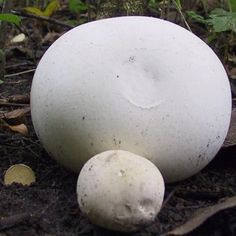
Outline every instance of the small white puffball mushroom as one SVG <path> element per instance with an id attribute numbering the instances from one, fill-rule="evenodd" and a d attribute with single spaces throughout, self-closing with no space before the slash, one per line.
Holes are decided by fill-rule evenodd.
<path id="1" fill-rule="evenodd" d="M 145 158 L 126 151 L 118 150 L 110 150 L 99 154 L 90 159 L 84 166 L 80 173 L 77 184 L 77 193 L 78 201 L 81 211 L 89 218 L 91 222 L 101 227 L 112 230 L 126 232 L 130 232 L 135 231 L 148 225 L 153 222 L 161 207 L 164 195 L 164 182 L 161 174 L 155 165 Z"/>
<path id="2" fill-rule="evenodd" d="M 213 51 L 201 40 L 196 36 L 182 27 L 166 21 L 149 17 L 132 17 L 120 17 L 96 21 L 76 27 L 62 36 L 50 47 L 41 60 L 34 76 L 31 93 L 31 104 L 32 118 L 35 130 L 47 151 L 60 163 L 78 172 L 87 160 L 98 153 L 108 150 L 117 149 L 127 150 L 147 158 L 157 165 L 167 182 L 182 180 L 198 172 L 210 162 L 223 144 L 229 126 L 231 110 L 231 94 L 227 75 L 220 61 Z"/>

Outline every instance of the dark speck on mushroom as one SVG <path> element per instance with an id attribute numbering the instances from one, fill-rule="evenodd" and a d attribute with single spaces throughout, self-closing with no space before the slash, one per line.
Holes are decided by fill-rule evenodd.
<path id="1" fill-rule="evenodd" d="M 130 56 L 129 58 L 129 62 L 131 62 L 131 63 L 135 61 L 135 57 L 134 56 Z"/>

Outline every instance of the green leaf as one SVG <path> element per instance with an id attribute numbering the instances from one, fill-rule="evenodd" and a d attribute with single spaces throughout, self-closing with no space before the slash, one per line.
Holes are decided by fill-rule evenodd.
<path id="1" fill-rule="evenodd" d="M 29 13 L 39 16 L 43 16 L 48 17 L 52 16 L 52 14 L 58 10 L 59 6 L 59 2 L 58 0 L 54 0 L 50 2 L 47 6 L 45 10 L 43 11 L 40 9 L 36 7 L 27 7 L 23 9 Z"/>
<path id="2" fill-rule="evenodd" d="M 217 37 L 218 37 L 216 32 L 212 32 L 207 38 L 207 44 L 209 44 L 217 39 Z"/>
<path id="3" fill-rule="evenodd" d="M 210 12 L 211 17 L 212 16 L 214 15 L 217 16 L 224 16 L 229 14 L 230 12 L 225 10 L 221 8 L 217 8 L 213 10 Z"/>
<path id="4" fill-rule="evenodd" d="M 206 21 L 211 25 L 212 25 L 214 31 L 217 32 L 232 31 L 236 33 L 236 13 L 230 12 L 223 9 L 216 9 L 212 11 L 209 16 L 211 18 Z"/>
<path id="5" fill-rule="evenodd" d="M 49 17 L 53 15 L 53 13 L 55 13 L 59 8 L 59 2 L 58 0 L 54 0 L 50 2 L 47 6 L 44 12 L 43 11 L 44 15 L 45 16 Z"/>
<path id="6" fill-rule="evenodd" d="M 0 85 L 4 83 L 4 81 L 0 79 Z"/>
<path id="7" fill-rule="evenodd" d="M 148 6 L 151 7 L 156 7 L 157 3 L 156 0 L 149 0 L 148 2 Z"/>
<path id="8" fill-rule="evenodd" d="M 21 18 L 19 16 L 12 14 L 5 13 L 1 13 L 0 16 L 0 21 L 2 21 L 14 24 L 18 26 L 19 26 L 20 22 L 21 22 Z"/>
<path id="9" fill-rule="evenodd" d="M 28 7 L 24 8 L 25 11 L 32 14 L 39 16 L 44 16 L 44 12 L 39 9 L 40 8 L 34 7 Z"/>
<path id="10" fill-rule="evenodd" d="M 193 20 L 200 23 L 205 24 L 207 23 L 204 17 L 198 14 L 194 11 L 186 11 L 187 16 L 191 18 Z"/>
<path id="11" fill-rule="evenodd" d="M 229 3 L 229 7 L 231 12 L 235 12 L 236 14 L 236 1 L 234 0 L 230 0 L 228 1 Z"/>
<path id="12" fill-rule="evenodd" d="M 79 0 L 69 0 L 69 9 L 71 12 L 78 13 L 82 11 L 86 11 L 88 8 L 87 4 L 84 3 Z"/>

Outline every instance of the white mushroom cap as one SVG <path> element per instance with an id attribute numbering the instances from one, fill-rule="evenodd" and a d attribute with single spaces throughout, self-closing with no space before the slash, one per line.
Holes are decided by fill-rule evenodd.
<path id="1" fill-rule="evenodd" d="M 45 54 L 39 64 L 34 77 L 31 93 L 31 104 L 32 118 L 35 130 L 47 151 L 60 163 L 78 172 L 87 160 L 98 153 L 108 150 L 117 149 L 127 150 L 147 158 L 157 165 L 167 182 L 182 180 L 198 172 L 211 161 L 220 148 L 226 136 L 229 125 L 231 110 L 231 94 L 227 75 L 220 61 L 211 49 L 201 40 L 193 34 L 181 27 L 166 21 L 149 17 L 119 17 L 92 22 L 79 26 L 68 32 L 58 39 Z"/>
<path id="2" fill-rule="evenodd" d="M 164 182 L 161 174 L 155 165 L 146 159 L 142 157 L 126 151 L 118 150 L 111 150 L 99 154 L 90 159 L 83 167 L 78 178 L 77 189 L 78 202 L 81 210 L 94 224 L 111 230 L 127 232 L 135 231 L 153 222 L 162 205 L 164 194 Z"/>

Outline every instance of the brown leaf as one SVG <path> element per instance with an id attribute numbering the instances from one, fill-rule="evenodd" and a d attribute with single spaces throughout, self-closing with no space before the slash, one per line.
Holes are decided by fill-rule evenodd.
<path id="1" fill-rule="evenodd" d="M 182 225 L 171 231 L 164 234 L 163 236 L 178 235 L 185 235 L 191 232 L 202 224 L 209 218 L 219 212 L 226 209 L 236 207 L 236 196 L 228 198 L 227 199 L 212 206 L 211 206 L 197 210 L 192 218 Z"/>
<path id="2" fill-rule="evenodd" d="M 21 109 L 16 109 L 12 111 L 8 112 L 6 112 L 0 115 L 0 118 L 4 119 L 9 125 L 18 125 L 24 123 L 25 120 L 24 119 L 26 115 L 26 114 L 30 112 L 30 107 L 26 107 Z"/>
<path id="3" fill-rule="evenodd" d="M 236 79 L 236 67 L 232 68 L 229 72 L 230 78 L 232 79 Z"/>
<path id="4" fill-rule="evenodd" d="M 1 98 L 0 101 L 1 103 L 5 103 L 9 101 L 5 98 Z"/>
<path id="5" fill-rule="evenodd" d="M 58 38 L 63 34 L 61 33 L 60 33 L 51 32 L 47 33 L 45 37 L 42 39 L 42 43 L 45 44 L 51 44 Z"/>
<path id="6" fill-rule="evenodd" d="M 9 52 L 9 58 L 10 56 L 13 57 L 20 57 L 22 56 L 30 58 L 34 58 L 34 54 L 33 53 L 31 49 L 30 51 L 30 48 L 18 46 L 14 46 L 16 47 L 12 47 L 10 48 L 8 54 Z"/>
<path id="7" fill-rule="evenodd" d="M 11 126 L 13 125 L 8 125 L 8 128 L 13 131 L 16 132 L 17 132 L 23 135 L 23 136 L 27 136 L 28 134 L 28 129 L 26 125 L 24 124 L 19 124 L 21 125 L 17 125 Z"/>
<path id="8" fill-rule="evenodd" d="M 13 95 L 8 98 L 8 102 L 13 103 L 18 103 L 29 104 L 30 102 L 30 98 L 29 94 L 20 95 L 22 94 L 16 94 L 18 95 Z"/>
<path id="9" fill-rule="evenodd" d="M 236 108 L 232 110 L 231 119 L 230 127 L 228 132 L 227 136 L 223 145 L 223 147 L 227 147 L 231 146 L 236 145 Z"/>

